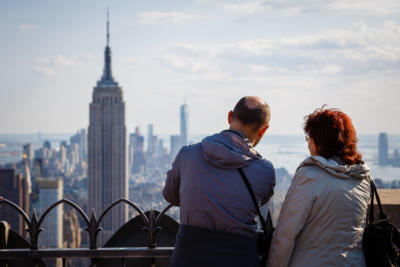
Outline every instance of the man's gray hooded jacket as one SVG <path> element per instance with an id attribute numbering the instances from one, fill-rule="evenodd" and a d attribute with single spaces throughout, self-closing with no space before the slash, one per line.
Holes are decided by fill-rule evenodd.
<path id="1" fill-rule="evenodd" d="M 220 133 L 210 136 L 199 143 L 183 147 L 178 154 L 172 166 L 168 173 L 163 195 L 168 202 L 180 206 L 180 220 L 181 224 L 201 227 L 216 230 L 226 231 L 248 236 L 255 236 L 256 222 L 256 212 L 249 193 L 237 170 L 239 167 L 243 169 L 255 193 L 259 204 L 265 204 L 273 194 L 273 188 L 275 184 L 275 173 L 273 165 L 268 161 L 262 158 L 253 148 L 249 140 L 238 131 L 226 130 Z"/>

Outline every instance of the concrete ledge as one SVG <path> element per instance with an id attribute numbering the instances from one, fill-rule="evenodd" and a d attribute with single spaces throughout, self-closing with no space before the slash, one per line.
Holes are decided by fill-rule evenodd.
<path id="1" fill-rule="evenodd" d="M 378 189 L 378 193 L 381 199 L 381 203 L 383 204 L 400 205 L 400 189 Z"/>
<path id="2" fill-rule="evenodd" d="M 400 229 L 400 189 L 378 189 L 378 193 L 380 197 L 384 213 L 389 217 L 389 221 Z M 378 214 L 378 208 L 376 204 L 375 207 L 375 214 Z"/>

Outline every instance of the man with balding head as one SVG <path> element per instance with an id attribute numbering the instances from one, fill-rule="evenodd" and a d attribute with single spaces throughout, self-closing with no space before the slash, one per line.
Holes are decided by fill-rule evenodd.
<path id="1" fill-rule="evenodd" d="M 180 207 L 180 227 L 177 235 L 174 254 L 171 260 L 171 266 L 175 267 L 180 266 L 258 266 L 256 239 L 256 210 L 250 195 L 237 169 L 242 169 L 247 177 L 259 204 L 263 205 L 271 198 L 275 184 L 275 171 L 273 165 L 259 154 L 254 148 L 259 142 L 269 127 L 270 111 L 268 104 L 259 97 L 248 96 L 242 98 L 228 114 L 229 129 L 205 138 L 199 143 L 183 147 L 178 154 L 171 168 L 168 172 L 163 194 L 164 198 L 169 202 Z"/>

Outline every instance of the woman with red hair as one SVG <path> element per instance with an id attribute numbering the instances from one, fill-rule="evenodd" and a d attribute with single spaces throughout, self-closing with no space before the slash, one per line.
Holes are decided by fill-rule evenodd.
<path id="1" fill-rule="evenodd" d="M 369 170 L 362 160 L 362 156 L 357 150 L 357 141 L 356 132 L 349 116 L 339 110 L 322 108 L 305 117 L 304 130 L 306 134 L 306 139 L 311 156 L 305 159 L 298 168 L 287 193 L 282 207 L 271 245 L 268 267 L 325 266 L 366 266 L 362 247 L 362 236 L 364 228 L 368 204 L 370 197 Z"/>

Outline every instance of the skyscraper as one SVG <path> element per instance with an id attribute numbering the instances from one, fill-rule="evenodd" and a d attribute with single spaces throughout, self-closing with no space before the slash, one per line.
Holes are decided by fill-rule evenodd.
<path id="1" fill-rule="evenodd" d="M 31 178 L 30 169 L 28 165 L 28 162 L 26 154 L 24 154 L 23 157 L 23 165 L 21 168 L 21 172 L 24 180 L 25 180 L 27 188 L 26 187 L 26 192 L 28 195 L 27 197 L 29 198 L 30 193 L 31 195 L 32 189 L 32 182 Z"/>
<path id="2" fill-rule="evenodd" d="M 157 150 L 157 141 L 158 139 L 156 135 L 154 135 L 154 125 L 152 124 L 148 124 L 148 131 L 147 148 L 147 154 L 151 156 L 156 154 Z"/>
<path id="3" fill-rule="evenodd" d="M 89 214 L 94 207 L 97 216 L 113 202 L 121 198 L 128 198 L 128 183 L 126 167 L 126 138 L 125 115 L 125 104 L 123 100 L 123 93 L 122 89 L 114 79 L 111 72 L 111 50 L 109 46 L 109 21 L 107 17 L 107 44 L 105 50 L 105 60 L 103 74 L 94 89 L 92 102 L 90 105 L 90 120 L 88 130 L 88 206 Z M 127 219 L 128 211 L 126 205 L 118 205 L 111 210 L 102 221 L 103 233 L 102 241 L 106 241 L 114 231 L 122 225 Z"/>
<path id="4" fill-rule="evenodd" d="M 134 133 L 130 135 L 129 154 L 129 169 L 130 173 L 138 173 L 142 171 L 144 169 L 146 162 L 144 150 L 144 137 L 141 135 L 139 127 L 135 127 L 135 133 Z"/>
<path id="5" fill-rule="evenodd" d="M 378 164 L 381 165 L 385 165 L 389 164 L 388 147 L 388 138 L 387 133 L 380 133 L 379 136 L 378 156 Z"/>
<path id="6" fill-rule="evenodd" d="M 184 146 L 188 144 L 188 116 L 189 118 L 188 106 L 185 102 L 180 108 L 180 128 L 181 142 L 181 146 Z"/>
<path id="7" fill-rule="evenodd" d="M 60 205 L 50 211 L 50 212 L 43 221 L 43 225 L 44 231 L 41 235 L 40 242 L 40 246 L 45 247 L 56 247 L 60 248 L 63 247 L 63 207 L 64 206 Z M 39 184 L 39 192 L 40 214 L 42 214 L 46 209 L 59 200 L 63 197 L 63 179 L 45 178 L 39 178 L 35 181 Z"/>
<path id="8" fill-rule="evenodd" d="M 23 146 L 23 154 L 27 156 L 25 157 L 27 161 L 29 169 L 30 167 L 31 169 L 33 165 L 32 160 L 33 162 L 33 148 L 32 144 L 28 143 Z"/>
<path id="9" fill-rule="evenodd" d="M 86 141 L 87 139 L 86 134 L 86 130 L 84 129 L 82 129 L 78 131 L 74 136 L 70 137 L 70 143 L 73 144 L 78 144 L 79 148 L 79 157 L 81 161 L 85 161 L 87 157 L 86 146 L 87 146 Z"/>
<path id="10" fill-rule="evenodd" d="M 181 137 L 180 135 L 171 135 L 170 138 L 170 152 L 171 160 L 173 161 L 178 153 L 181 147 L 182 147 L 181 144 L 182 144 Z"/>
<path id="11" fill-rule="evenodd" d="M 29 197 L 27 181 L 22 174 L 17 174 L 14 169 L 0 169 L 0 196 L 1 196 L 15 203 L 21 207 L 26 213 L 29 213 Z M 22 217 L 13 209 L 5 205 L 2 205 L 0 215 L 0 221 L 5 220 L 11 225 L 11 229 L 23 236 L 26 234 L 25 230 L 26 228 L 25 223 Z"/>

